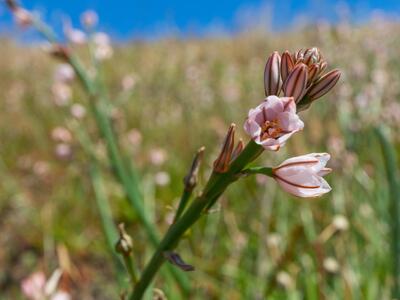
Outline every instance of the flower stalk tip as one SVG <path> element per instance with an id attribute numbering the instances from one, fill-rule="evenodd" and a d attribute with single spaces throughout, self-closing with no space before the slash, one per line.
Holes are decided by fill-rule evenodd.
<path id="1" fill-rule="evenodd" d="M 197 184 L 198 178 L 198 174 L 201 163 L 203 159 L 205 148 L 203 145 L 197 152 L 192 162 L 192 164 L 187 175 L 184 178 L 184 187 L 186 191 L 190 192 L 194 189 Z"/>

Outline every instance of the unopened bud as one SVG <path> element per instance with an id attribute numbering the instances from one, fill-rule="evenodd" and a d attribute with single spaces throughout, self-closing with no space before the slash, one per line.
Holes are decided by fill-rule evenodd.
<path id="1" fill-rule="evenodd" d="M 220 153 L 218 157 L 214 162 L 214 172 L 219 173 L 224 173 L 228 171 L 231 159 L 234 146 L 234 141 L 235 129 L 236 125 L 232 123 L 229 128 L 227 133 Z"/>
<path id="2" fill-rule="evenodd" d="M 308 73 L 308 86 L 312 84 L 318 77 L 316 76 L 319 74 L 320 66 L 315 64 L 314 64 L 309 68 Z"/>
<path id="3" fill-rule="evenodd" d="M 294 63 L 291 54 L 287 51 L 286 51 L 282 54 L 281 61 L 281 76 L 284 83 L 286 79 L 294 67 Z"/>
<path id="4" fill-rule="evenodd" d="M 118 227 L 120 237 L 115 246 L 115 248 L 117 252 L 122 254 L 122 255 L 126 256 L 130 255 L 133 249 L 133 242 L 131 237 L 126 233 L 125 228 L 123 223 L 120 223 Z"/>
<path id="5" fill-rule="evenodd" d="M 188 173 L 184 178 L 184 182 L 185 190 L 188 191 L 192 191 L 197 184 L 199 168 L 203 158 L 205 147 L 201 147 L 197 152 L 194 158 L 191 166 Z"/>
<path id="6" fill-rule="evenodd" d="M 280 91 L 281 81 L 280 70 L 281 58 L 279 54 L 275 51 L 268 59 L 265 68 L 264 75 L 264 79 L 265 95 L 267 96 L 274 95 L 278 95 L 279 91 Z"/>
<path id="7" fill-rule="evenodd" d="M 349 223 L 346 217 L 342 215 L 336 215 L 333 220 L 332 223 L 336 230 L 340 231 L 344 231 L 348 229 L 349 225 Z"/>
<path id="8" fill-rule="evenodd" d="M 314 84 L 313 84 L 308 92 L 308 97 L 309 97 L 311 101 L 315 100 L 321 97 L 327 93 L 335 86 L 339 79 L 342 73 L 338 70 L 332 70 L 332 71 L 328 73 L 323 76 Z"/>
<path id="9" fill-rule="evenodd" d="M 283 87 L 284 91 L 284 96 L 289 97 L 293 97 L 296 103 L 300 101 L 302 97 L 303 97 L 306 90 L 307 81 L 308 77 L 307 73 L 308 73 L 306 64 L 301 63 L 297 65 L 296 65 L 292 71 L 291 71 L 286 80 Z"/>

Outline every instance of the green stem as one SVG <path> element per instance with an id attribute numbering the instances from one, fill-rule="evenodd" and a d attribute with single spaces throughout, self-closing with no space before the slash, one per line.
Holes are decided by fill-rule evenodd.
<path id="1" fill-rule="evenodd" d="M 165 260 L 163 253 L 168 250 L 174 249 L 183 235 L 202 215 L 205 209 L 216 202 L 218 198 L 226 189 L 230 184 L 238 179 L 238 173 L 247 165 L 261 154 L 262 148 L 254 142 L 250 141 L 242 152 L 235 161 L 233 161 L 228 172 L 220 174 L 212 173 L 201 196 L 197 197 L 178 221 L 170 227 L 153 256 L 143 272 L 141 277 L 129 299 L 132 300 L 137 300 L 141 299 L 146 289 Z"/>
<path id="2" fill-rule="evenodd" d="M 392 249 L 393 269 L 392 268 L 394 284 L 392 292 L 392 296 L 395 300 L 400 298 L 400 186 L 398 168 L 398 163 L 395 149 L 391 143 L 389 137 L 387 136 L 385 128 L 381 126 L 375 129 L 378 138 L 381 145 L 385 167 L 387 179 L 389 185 L 390 201 L 391 224 L 392 238 Z"/>
<path id="3" fill-rule="evenodd" d="M 159 241 L 159 237 L 155 226 L 151 223 L 149 218 L 146 214 L 141 201 L 141 196 L 138 191 L 137 184 L 130 176 L 122 160 L 109 117 L 104 110 L 104 106 L 105 98 L 100 95 L 99 90 L 94 81 L 90 79 L 79 60 L 71 53 L 68 57 L 69 62 L 74 69 L 84 88 L 88 93 L 91 98 L 91 106 L 95 116 L 97 124 L 103 137 L 105 140 L 108 153 L 110 160 L 115 172 L 127 195 L 128 201 L 134 209 L 140 221 L 143 225 L 148 236 L 153 246 L 157 248 Z M 49 26 L 48 26 L 38 18 L 35 18 L 34 25 L 41 34 L 50 42 L 54 44 L 58 43 L 56 36 Z M 187 279 L 174 269 L 171 269 L 172 273 L 185 294 L 188 294 L 190 287 Z M 100 96 L 101 103 L 94 103 Z"/>
<path id="4" fill-rule="evenodd" d="M 185 189 L 184 190 L 180 200 L 179 205 L 174 218 L 173 223 L 177 223 L 176 222 L 182 214 L 184 211 L 188 203 L 192 193 L 193 192 Z"/>
<path id="5" fill-rule="evenodd" d="M 122 287 L 124 282 L 124 278 L 122 275 L 123 271 L 123 267 L 122 263 L 115 251 L 114 243 L 118 240 L 118 233 L 116 229 L 113 221 L 110 207 L 108 202 L 105 196 L 102 179 L 96 162 L 94 162 L 90 169 L 90 174 L 94 191 L 95 193 L 95 198 L 100 217 L 100 218 L 105 235 L 108 246 L 112 254 L 112 256 L 116 269 L 118 281 Z"/>
<path id="6" fill-rule="evenodd" d="M 135 269 L 133 260 L 132 259 L 131 255 L 123 255 L 124 262 L 131 279 L 131 282 L 132 284 L 136 284 L 137 280 L 137 273 Z"/>
<path id="7" fill-rule="evenodd" d="M 97 91 L 95 84 L 89 79 L 79 62 L 71 55 L 70 63 L 80 79 L 84 87 L 92 98 L 91 105 L 98 126 L 102 135 L 105 140 L 107 149 L 111 164 L 115 172 L 116 176 L 122 185 L 127 195 L 128 201 L 134 209 L 150 240 L 153 246 L 157 247 L 160 240 L 155 227 L 146 213 L 142 203 L 141 195 L 137 187 L 137 182 L 135 182 L 128 169 L 127 170 L 120 154 L 118 145 L 108 116 L 104 109 L 105 107 L 104 103 L 105 101 L 104 97 L 99 97 L 102 101 L 99 106 L 92 100 L 95 100 Z M 170 270 L 185 294 L 188 294 L 190 290 L 189 282 L 184 276 L 175 269 L 171 267 Z"/>

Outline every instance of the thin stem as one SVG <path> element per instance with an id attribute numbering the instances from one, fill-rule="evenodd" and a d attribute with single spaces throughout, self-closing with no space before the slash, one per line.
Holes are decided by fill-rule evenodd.
<path id="1" fill-rule="evenodd" d="M 202 215 L 204 211 L 210 204 L 214 204 L 218 198 L 226 189 L 230 184 L 238 179 L 237 175 L 245 166 L 256 158 L 262 152 L 262 148 L 254 142 L 250 141 L 242 152 L 235 161 L 233 161 L 228 172 L 220 174 L 216 173 L 212 173 L 202 194 L 194 200 L 190 206 L 178 221 L 170 227 L 150 261 L 144 270 L 141 277 L 129 299 L 132 300 L 137 300 L 141 299 L 146 289 L 165 260 L 163 255 L 164 251 L 171 250 L 175 248 L 182 236 Z"/>
<path id="2" fill-rule="evenodd" d="M 184 211 L 190 199 L 192 193 L 191 189 L 190 191 L 185 189 L 184 190 L 181 197 L 178 208 L 175 215 L 173 222 L 174 224 L 177 221 Z"/>
<path id="3" fill-rule="evenodd" d="M 108 116 L 104 109 L 105 97 L 99 94 L 99 90 L 94 81 L 92 81 L 77 58 L 71 52 L 67 57 L 68 61 L 75 71 L 83 86 L 91 98 L 91 107 L 95 116 L 96 122 L 105 141 L 110 161 L 116 174 L 126 193 L 129 202 L 134 209 L 148 236 L 153 246 L 157 248 L 159 241 L 159 237 L 156 228 L 148 217 L 142 204 L 140 192 L 138 192 L 137 183 L 133 180 L 125 166 L 119 151 L 119 148 Z M 43 22 L 39 18 L 35 18 L 34 25 L 41 34 L 53 44 L 57 44 L 57 38 L 52 30 Z M 171 271 L 184 293 L 187 295 L 190 289 L 188 280 L 175 270 L 172 267 Z M 99 104 L 95 102 L 99 97 L 102 102 Z"/>
<path id="4" fill-rule="evenodd" d="M 130 276 L 132 285 L 133 284 L 136 284 L 137 280 L 137 271 L 135 270 L 134 263 L 132 259 L 131 255 L 123 255 L 124 262 L 127 270 Z"/>
<path id="5" fill-rule="evenodd" d="M 397 167 L 398 163 L 395 150 L 388 137 L 384 127 L 381 126 L 375 129 L 378 138 L 381 145 L 387 178 L 389 186 L 390 200 L 391 228 L 392 234 L 392 256 L 393 262 L 392 266 L 393 278 L 392 298 L 396 299 L 400 298 L 400 190 L 399 173 Z"/>

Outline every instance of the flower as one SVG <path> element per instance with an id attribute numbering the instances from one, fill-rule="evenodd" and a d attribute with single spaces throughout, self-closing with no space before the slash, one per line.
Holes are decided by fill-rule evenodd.
<path id="1" fill-rule="evenodd" d="M 71 295 L 67 291 L 63 290 L 58 287 L 63 273 L 60 269 L 56 269 L 48 280 L 45 275 L 42 271 L 37 271 L 33 273 L 26 278 L 21 282 L 21 289 L 23 294 L 30 300 L 41 300 L 45 299 L 54 300 L 71 300 Z"/>
<path id="2" fill-rule="evenodd" d="M 32 274 L 27 278 L 23 280 L 21 284 L 21 288 L 23 293 L 28 299 L 37 300 L 44 298 L 44 289 L 46 282 L 46 278 L 44 273 L 40 271 L 39 271 Z"/>
<path id="3" fill-rule="evenodd" d="M 73 69 L 70 64 L 63 63 L 58 66 L 54 74 L 54 81 L 60 83 L 69 83 L 73 81 L 75 76 L 75 73 Z"/>
<path id="4" fill-rule="evenodd" d="M 299 197 L 318 197 L 328 192 L 332 189 L 327 182 L 321 177 L 331 172 L 331 169 L 325 167 L 327 162 L 330 158 L 329 153 L 312 153 L 301 156 L 291 158 L 286 160 L 277 167 L 272 169 L 272 176 L 285 191 Z"/>
<path id="5" fill-rule="evenodd" d="M 95 51 L 94 55 L 97 60 L 102 61 L 111 58 L 113 54 L 113 48 L 111 47 L 111 43 L 110 38 L 107 34 L 102 32 L 99 32 L 93 35 L 93 42 L 95 47 Z"/>
<path id="6" fill-rule="evenodd" d="M 87 42 L 87 38 L 85 33 L 82 31 L 78 29 L 73 28 L 70 20 L 69 19 L 65 19 L 64 21 L 63 28 L 64 33 L 68 40 L 72 43 L 78 45 L 82 45 L 86 43 Z"/>
<path id="7" fill-rule="evenodd" d="M 91 28 L 97 25 L 98 21 L 98 16 L 96 12 L 92 10 L 86 10 L 81 16 L 81 23 L 87 28 Z"/>
<path id="8" fill-rule="evenodd" d="M 284 97 L 280 98 L 276 96 L 270 96 L 265 99 L 265 101 L 255 108 L 250 110 L 248 114 L 248 117 L 244 125 L 244 129 L 257 144 L 268 150 L 278 151 L 281 146 L 283 146 L 287 139 L 296 132 L 303 129 L 304 125 L 296 113 L 296 105 L 292 97 Z"/>

